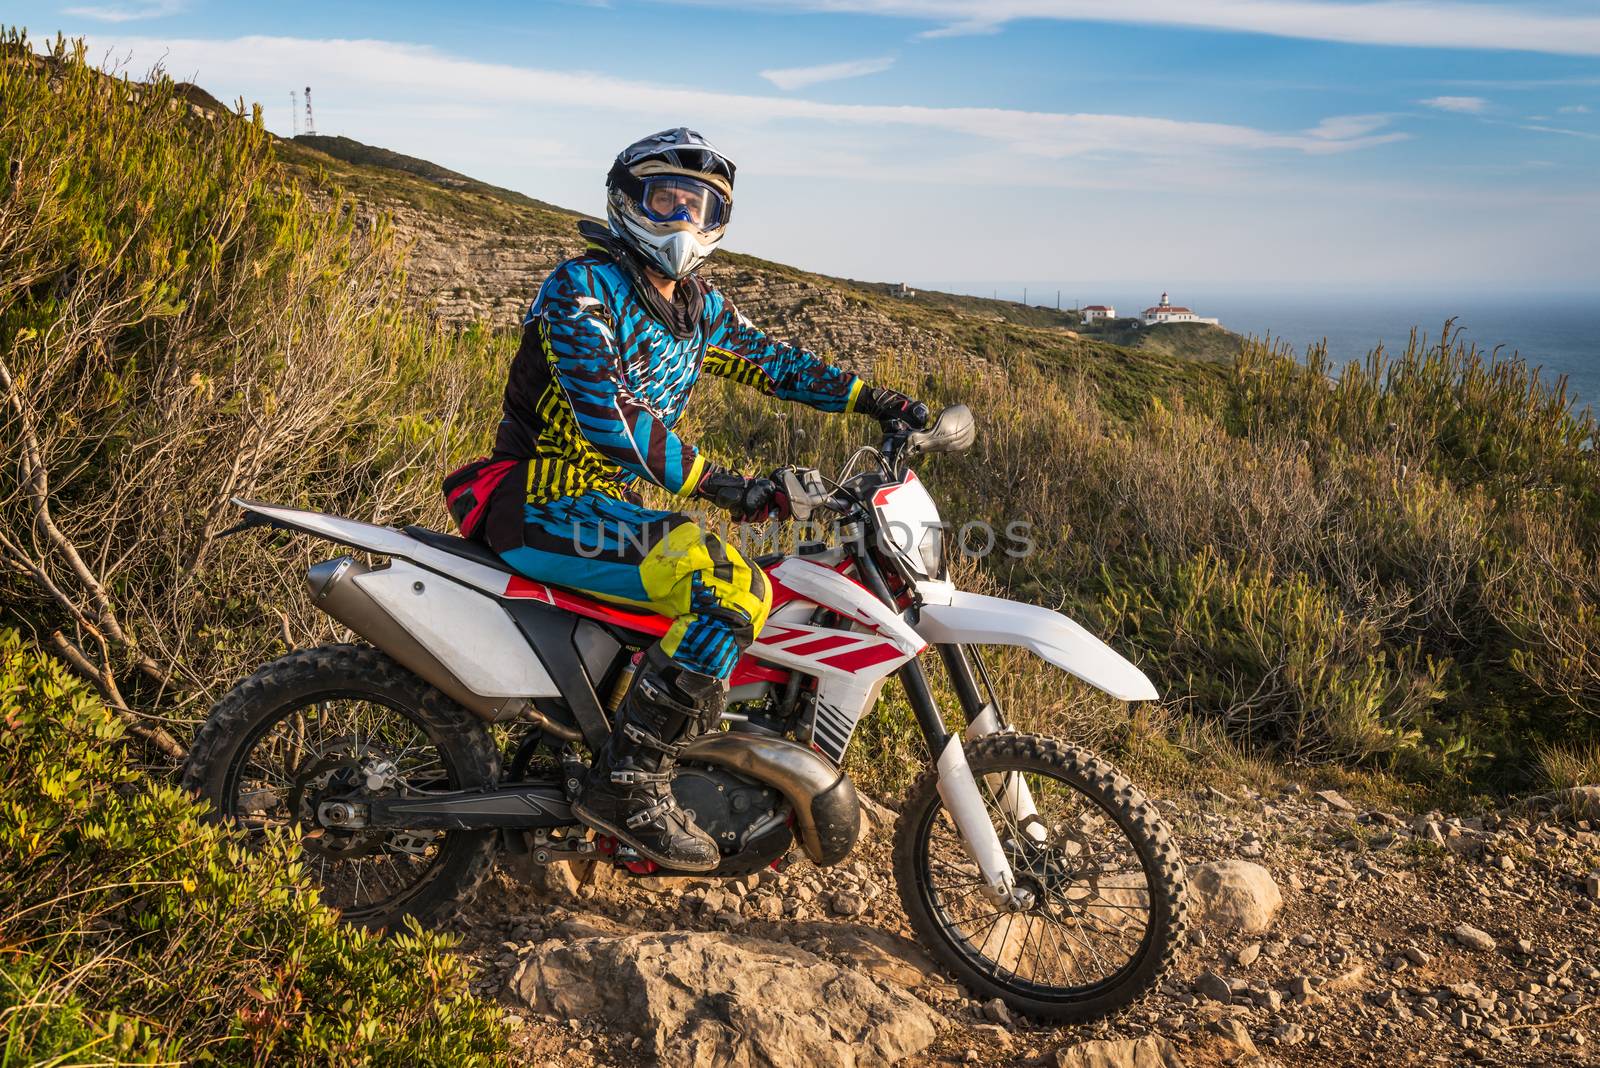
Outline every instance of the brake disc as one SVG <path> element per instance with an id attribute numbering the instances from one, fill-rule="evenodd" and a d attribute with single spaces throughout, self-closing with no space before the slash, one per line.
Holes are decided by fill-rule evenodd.
<path id="1" fill-rule="evenodd" d="M 340 748 L 336 745 L 324 752 L 294 779 L 288 798 L 290 809 L 308 830 L 303 837 L 303 846 L 308 853 L 332 859 L 341 859 L 374 854 L 382 849 L 389 834 L 386 829 L 327 826 L 320 816 L 324 798 L 331 794 L 340 797 L 364 793 L 371 763 L 365 747 Z"/>

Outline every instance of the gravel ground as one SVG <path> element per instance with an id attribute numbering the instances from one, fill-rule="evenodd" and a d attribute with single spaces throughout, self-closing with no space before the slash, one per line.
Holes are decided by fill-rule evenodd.
<path id="1" fill-rule="evenodd" d="M 458 922 L 464 948 L 481 966 L 480 991 L 507 1001 L 527 1064 L 631 1065 L 641 1060 L 635 1039 L 617 1038 L 602 1021 L 539 1019 L 505 995 L 507 979 L 559 925 L 592 924 L 598 930 L 717 930 L 793 944 L 893 981 L 936 1009 L 948 1023 L 936 1044 L 903 1064 L 1055 1065 L 1059 1052 L 1087 1040 L 1161 1035 L 1191 1064 L 1251 1063 L 1319 1066 L 1429 1064 L 1600 1065 L 1600 867 L 1600 825 L 1556 809 L 1527 806 L 1465 818 L 1358 809 L 1332 790 L 1316 793 L 1292 786 L 1268 797 L 1249 790 L 1159 801 L 1190 863 L 1243 858 L 1268 869 L 1284 898 L 1269 931 L 1251 936 L 1202 923 L 1174 970 L 1148 999 L 1113 1020 L 1072 1028 L 1043 1027 L 1014 1017 L 1001 1003 L 978 1003 L 915 953 L 886 965 L 860 946 L 861 928 L 910 936 L 888 869 L 888 834 L 868 835 L 849 863 L 822 871 L 801 860 L 778 872 L 729 881 L 636 879 L 603 869 L 588 872 L 585 880 L 543 877 L 537 887 L 501 873 Z"/>

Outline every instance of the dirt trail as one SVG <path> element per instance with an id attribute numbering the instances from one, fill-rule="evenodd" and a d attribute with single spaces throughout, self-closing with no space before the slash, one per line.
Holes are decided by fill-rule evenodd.
<path id="1" fill-rule="evenodd" d="M 820 871 L 801 860 L 785 871 L 732 881 L 625 879 L 607 871 L 591 872 L 586 883 L 551 877 L 542 891 L 500 874 L 460 925 L 468 951 L 484 968 L 480 988 L 507 1004 L 528 1064 L 641 1064 L 649 1047 L 598 1019 L 548 1020 L 517 1000 L 514 977 L 554 939 L 632 931 L 717 931 L 731 938 L 788 943 L 914 995 L 944 1021 L 934 1044 L 900 1063 L 910 1066 L 1068 1064 L 1072 1047 L 1095 1039 L 1165 1038 L 1184 1064 L 1386 1065 L 1423 1064 L 1600 1065 L 1600 888 L 1588 878 L 1600 865 L 1600 825 L 1559 808 L 1515 809 L 1470 818 L 1360 810 L 1336 794 L 1317 795 L 1292 786 L 1278 795 L 1220 795 L 1160 801 L 1191 865 L 1243 858 L 1268 869 L 1283 898 L 1266 933 L 1249 935 L 1204 921 L 1173 972 L 1146 1001 L 1113 1020 L 1086 1027 L 1048 1029 L 1012 1017 L 1003 1006 L 972 1001 L 904 940 L 910 936 L 888 869 L 888 832 L 871 833 L 846 866 Z"/>

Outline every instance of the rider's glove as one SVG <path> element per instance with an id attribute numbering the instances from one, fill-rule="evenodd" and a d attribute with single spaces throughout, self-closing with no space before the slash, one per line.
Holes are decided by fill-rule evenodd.
<path id="1" fill-rule="evenodd" d="M 869 387 L 863 389 L 856 402 L 855 409 L 886 424 L 892 421 L 902 422 L 914 429 L 926 428 L 930 413 L 926 404 L 914 400 L 895 390 L 882 387 Z"/>
<path id="2" fill-rule="evenodd" d="M 773 479 L 760 477 L 748 477 L 712 464 L 695 491 L 695 495 L 727 510 L 736 522 L 761 522 L 770 518 L 787 519 L 790 514 L 788 497 Z"/>

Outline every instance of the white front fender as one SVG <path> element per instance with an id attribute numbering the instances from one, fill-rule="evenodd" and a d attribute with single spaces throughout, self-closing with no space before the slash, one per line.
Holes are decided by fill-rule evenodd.
<path id="1" fill-rule="evenodd" d="M 1129 701 L 1156 700 L 1160 696 L 1146 676 L 1136 667 L 1068 617 L 1042 607 L 969 592 L 953 591 L 947 604 L 924 603 L 916 629 L 927 642 L 941 644 L 1016 645 L 1028 648 L 1049 662 L 1118 699 Z"/>

